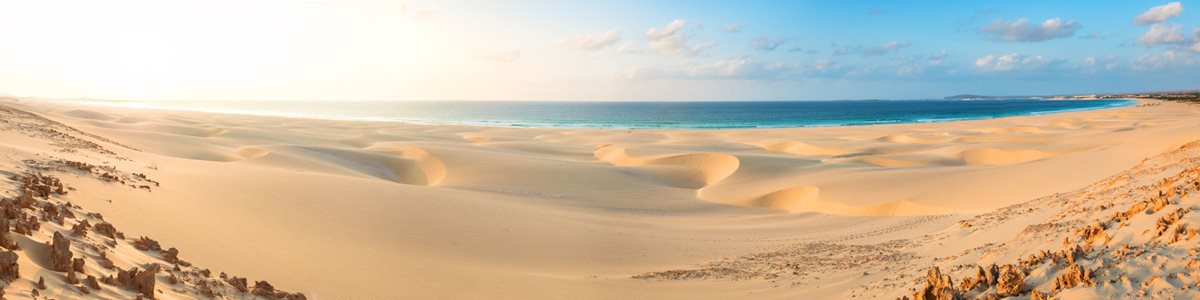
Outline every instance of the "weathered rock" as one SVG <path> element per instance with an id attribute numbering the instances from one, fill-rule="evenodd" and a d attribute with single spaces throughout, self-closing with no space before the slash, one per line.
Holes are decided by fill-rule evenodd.
<path id="1" fill-rule="evenodd" d="M 55 232 L 53 238 L 53 242 L 51 246 L 50 254 L 51 266 L 54 271 L 64 272 L 70 270 L 72 266 L 72 258 L 73 254 L 70 249 L 71 243 L 68 239 L 59 232 Z"/>
<path id="2" fill-rule="evenodd" d="M 85 262 L 84 258 L 74 258 L 72 261 L 72 269 L 73 271 L 83 273 L 84 271 L 84 266 Z"/>
<path id="3" fill-rule="evenodd" d="M 12 251 L 4 251 L 0 253 L 0 279 L 11 281 L 15 280 L 20 277 L 18 262 L 18 255 Z"/>
<path id="4" fill-rule="evenodd" d="M 134 288 L 145 296 L 150 299 L 155 299 L 155 275 L 160 269 L 159 265 L 155 264 L 147 266 L 145 270 L 140 272 L 134 276 Z"/>
<path id="5" fill-rule="evenodd" d="M 97 278 L 91 275 L 88 275 L 84 282 L 86 286 L 90 288 L 98 291 L 101 289 L 98 281 Z"/>
<path id="6" fill-rule="evenodd" d="M 92 227 L 100 234 L 107 237 L 112 238 L 117 238 L 117 231 L 114 226 L 110 223 L 104 222 L 100 222 Z"/>
<path id="7" fill-rule="evenodd" d="M 71 233 L 73 236 L 82 237 L 86 237 L 87 235 L 87 228 L 85 225 L 76 223 L 71 229 Z"/>
<path id="8" fill-rule="evenodd" d="M 45 280 L 44 282 L 44 277 L 41 277 L 40 275 L 38 282 L 36 286 L 37 288 L 42 290 L 46 289 Z"/>
<path id="9" fill-rule="evenodd" d="M 1033 290 L 1030 294 L 1030 299 L 1033 300 L 1049 300 L 1053 298 L 1050 295 L 1042 293 L 1041 291 L 1037 290 Z"/>
<path id="10" fill-rule="evenodd" d="M 1095 284 L 1091 270 L 1084 268 L 1076 264 L 1072 264 L 1058 277 L 1055 280 L 1054 287 L 1054 291 L 1058 291 L 1072 288 L 1080 286 L 1085 287 L 1089 287 Z"/>
<path id="11" fill-rule="evenodd" d="M 232 286 L 239 292 L 244 293 L 249 292 L 248 286 L 247 279 L 234 276 L 227 279 L 226 278 L 226 282 Z"/>
<path id="12" fill-rule="evenodd" d="M 996 285 L 997 294 L 1002 297 L 1013 296 L 1019 295 L 1023 289 L 1025 274 L 1017 265 L 1007 264 L 1000 267 Z"/>
<path id="13" fill-rule="evenodd" d="M 932 267 L 927 273 L 926 285 L 914 292 L 913 300 L 951 300 L 959 298 L 954 289 L 952 280 L 949 276 L 941 273 L 938 267 Z"/>
<path id="14" fill-rule="evenodd" d="M 168 262 L 176 263 L 177 264 L 180 262 L 178 256 L 179 252 L 180 251 L 173 247 L 163 251 L 163 259 Z"/>
<path id="15" fill-rule="evenodd" d="M 74 270 L 69 270 L 67 273 L 67 277 L 66 282 L 70 284 L 77 284 L 80 282 Z"/>
<path id="16" fill-rule="evenodd" d="M 271 284 L 266 281 L 256 281 L 253 289 L 252 294 L 259 296 L 268 297 L 268 298 L 274 296 L 275 292 L 274 288 Z"/>
<path id="17" fill-rule="evenodd" d="M 144 236 L 136 240 L 132 243 L 135 248 L 139 250 L 146 251 L 162 251 L 161 247 L 158 242 L 154 240 Z"/>

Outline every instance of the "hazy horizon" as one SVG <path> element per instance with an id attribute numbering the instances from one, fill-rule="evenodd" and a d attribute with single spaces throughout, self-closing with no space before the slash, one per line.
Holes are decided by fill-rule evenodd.
<path id="1" fill-rule="evenodd" d="M 113 1 L 109 2 L 0 0 L 0 84 L 0 91 L 22 96 L 127 100 L 387 101 L 408 100 L 537 100 L 544 101 L 934 99 L 957 94 L 1006 95 L 1044 95 L 1192 89 L 1198 86 L 1188 75 L 1200 70 L 1200 22 L 1189 1 L 1095 3 L 1079 1 L 1045 3 L 1036 1 L 935 3 L 843 2 L 738 3 L 667 1 L 609 1 L 601 3 L 454 1 Z"/>

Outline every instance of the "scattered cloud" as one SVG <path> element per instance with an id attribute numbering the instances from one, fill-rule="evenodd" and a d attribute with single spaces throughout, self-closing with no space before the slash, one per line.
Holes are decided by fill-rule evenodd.
<path id="1" fill-rule="evenodd" d="M 417 19 L 421 19 L 425 18 L 430 17 L 436 14 L 436 10 L 430 7 L 423 7 L 411 6 L 407 3 L 400 3 L 398 8 L 398 12 L 400 16 L 408 18 Z"/>
<path id="2" fill-rule="evenodd" d="M 1182 13 L 1183 7 L 1180 2 L 1172 2 L 1167 4 L 1153 7 L 1137 16 L 1133 19 L 1133 23 L 1142 25 L 1151 24 L 1155 24 L 1163 22 Z"/>
<path id="3" fill-rule="evenodd" d="M 1010 54 L 998 55 L 989 54 L 980 58 L 975 61 L 975 69 L 988 72 L 1004 72 L 1030 70 L 1040 69 L 1056 63 L 1057 61 L 1038 55 L 1034 56 L 1011 53 Z"/>
<path id="4" fill-rule="evenodd" d="M 774 50 L 779 47 L 784 45 L 791 41 L 791 39 L 785 38 L 772 38 L 768 36 L 762 36 L 755 38 L 752 42 L 752 48 L 762 51 L 769 52 Z"/>
<path id="5" fill-rule="evenodd" d="M 934 65 L 940 65 L 946 57 L 948 57 L 947 51 L 943 49 L 936 52 L 929 56 L 928 59 L 929 64 Z"/>
<path id="6" fill-rule="evenodd" d="M 1026 19 L 1022 18 L 1011 22 L 1007 22 L 1003 20 L 996 20 L 981 28 L 980 31 L 986 38 L 993 41 L 1008 42 L 1037 42 L 1060 38 L 1072 37 L 1081 26 L 1072 20 L 1064 21 L 1058 18 L 1048 19 L 1039 24 L 1032 24 Z"/>
<path id="7" fill-rule="evenodd" d="M 521 52 L 514 50 L 512 51 L 502 51 L 490 53 L 480 54 L 476 55 L 474 58 L 481 61 L 492 63 L 510 63 L 514 62 L 520 58 Z"/>
<path id="8" fill-rule="evenodd" d="M 598 51 L 613 45 L 620 40 L 621 30 L 617 29 L 611 29 L 598 33 L 589 33 L 581 34 L 560 38 L 558 41 L 559 44 L 571 49 L 586 51 Z"/>
<path id="9" fill-rule="evenodd" d="M 1194 67 L 1198 64 L 1194 56 L 1172 50 L 1168 50 L 1161 53 L 1154 53 L 1142 55 L 1132 61 L 1131 65 L 1134 70 L 1145 71 L 1178 69 Z"/>
<path id="10" fill-rule="evenodd" d="M 1175 44 L 1186 43 L 1186 38 L 1179 32 L 1183 29 L 1181 25 L 1155 24 L 1154 23 L 1148 31 L 1139 38 L 1138 43 L 1143 45 L 1150 46 L 1169 44 Z"/>
<path id="11" fill-rule="evenodd" d="M 1103 57 L 1095 57 L 1093 56 L 1085 58 L 1079 66 L 1079 70 L 1082 72 L 1092 74 L 1102 71 L 1112 71 L 1117 69 L 1121 66 L 1116 56 L 1112 55 L 1110 55 Z"/>
<path id="12" fill-rule="evenodd" d="M 834 54 L 837 55 L 844 55 L 859 54 L 863 56 L 881 56 L 891 54 L 899 51 L 904 48 L 911 46 L 911 44 L 906 42 L 891 41 L 878 46 L 865 47 L 860 45 L 852 46 L 843 46 L 835 49 Z"/>
<path id="13" fill-rule="evenodd" d="M 637 48 L 636 44 L 632 41 L 627 41 L 622 43 L 615 48 L 615 52 L 618 54 L 639 54 L 643 52 L 642 49 Z"/>
<path id="14" fill-rule="evenodd" d="M 722 29 L 724 32 L 731 33 L 737 33 L 743 30 L 743 25 L 739 23 L 730 23 L 728 24 L 724 25 Z"/>
<path id="15" fill-rule="evenodd" d="M 659 53 L 664 55 L 675 56 L 680 55 L 693 56 L 697 56 L 715 45 L 715 43 L 708 42 L 691 45 L 688 42 L 689 36 L 685 29 L 685 20 L 677 19 L 660 28 L 651 28 L 646 31 L 645 35 L 649 42 L 649 47 Z"/>
<path id="16" fill-rule="evenodd" d="M 863 56 L 878 56 L 885 55 L 899 51 L 901 49 L 911 46 L 911 43 L 903 42 L 891 41 L 882 45 L 873 47 L 868 47 L 863 50 Z"/>
<path id="17" fill-rule="evenodd" d="M 749 57 L 736 58 L 719 60 L 705 63 L 688 63 L 667 67 L 637 67 L 629 69 L 624 77 L 631 80 L 689 79 L 730 80 L 780 79 L 789 71 L 797 70 L 800 66 L 793 64 L 771 63 L 764 63 L 755 61 Z"/>
<path id="18" fill-rule="evenodd" d="M 1080 37 L 1084 39 L 1094 40 L 1098 40 L 1107 39 L 1116 36 L 1115 34 L 1102 34 L 1098 32 L 1092 32 L 1086 35 Z"/>
<path id="19" fill-rule="evenodd" d="M 815 49 L 808 49 L 801 47 L 796 46 L 798 47 L 793 47 L 788 50 L 788 52 L 797 53 L 813 54 L 817 54 L 821 52 L 820 51 Z"/>

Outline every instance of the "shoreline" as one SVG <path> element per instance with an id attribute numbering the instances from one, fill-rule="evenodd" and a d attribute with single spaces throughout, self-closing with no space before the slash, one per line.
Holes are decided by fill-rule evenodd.
<path id="1" fill-rule="evenodd" d="M 382 117 L 341 117 L 265 112 L 153 107 L 139 107 L 100 101 L 81 100 L 35 99 L 31 101 L 58 102 L 68 104 L 78 104 L 93 107 L 144 110 L 164 112 L 189 112 L 298 119 L 306 119 L 332 121 L 371 122 L 435 126 L 463 126 L 489 128 L 567 129 L 580 130 L 594 129 L 599 130 L 734 130 L 814 128 L 895 125 L 937 123 L 983 120 L 1058 114 L 1074 112 L 1111 109 L 1138 105 L 1147 99 L 1123 99 L 1050 100 L 1044 99 L 1029 99 L 1040 101 L 1128 101 L 1122 104 L 1081 108 L 1074 108 L 1023 113 L 1007 115 L 925 120 L 921 119 L 905 121 L 853 124 L 849 123 L 801 125 L 760 126 L 676 127 L 627 127 L 607 125 L 583 126 L 559 126 L 544 124 L 497 124 L 486 122 L 437 122 L 425 120 L 406 120 Z M 821 100 L 828 102 L 859 101 L 873 102 L 882 101 L 963 101 L 968 102 L 974 100 Z M 304 103 L 326 103 L 324 102 L 300 102 Z M 696 101 L 700 102 L 721 102 L 719 101 Z M 778 101 L 782 102 L 801 102 L 799 101 Z"/>

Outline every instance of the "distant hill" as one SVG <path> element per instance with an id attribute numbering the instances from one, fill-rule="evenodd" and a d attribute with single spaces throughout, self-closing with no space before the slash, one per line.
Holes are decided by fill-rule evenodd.
<path id="1" fill-rule="evenodd" d="M 945 97 L 942 99 L 949 100 L 1000 100 L 1017 99 L 1021 99 L 1042 98 L 1039 96 L 993 96 L 983 95 L 961 94 L 962 95 L 957 95 Z"/>

